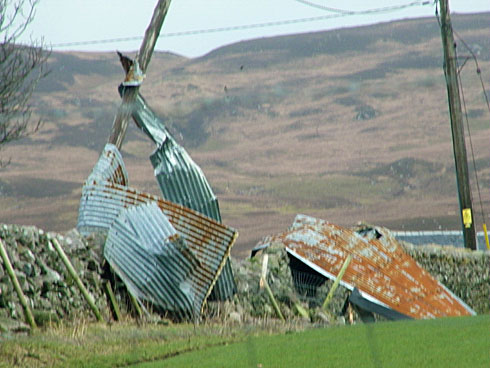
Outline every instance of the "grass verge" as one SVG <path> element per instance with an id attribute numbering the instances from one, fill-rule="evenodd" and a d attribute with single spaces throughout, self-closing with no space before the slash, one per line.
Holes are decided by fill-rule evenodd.
<path id="1" fill-rule="evenodd" d="M 80 322 L 73 326 L 60 326 L 38 331 L 28 336 L 20 336 L 0 337 L 0 367 L 116 367 L 132 365 L 137 363 L 164 359 L 185 352 L 237 341 L 244 335 L 235 329 L 213 326 L 175 325 L 167 326 L 155 324 L 138 325 L 133 323 L 121 323 L 110 326 L 103 324 L 87 324 Z"/>

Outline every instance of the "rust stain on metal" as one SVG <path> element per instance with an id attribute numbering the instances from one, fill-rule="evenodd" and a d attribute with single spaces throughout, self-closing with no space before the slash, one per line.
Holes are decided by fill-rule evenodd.
<path id="1" fill-rule="evenodd" d="M 200 303 L 201 314 L 204 303 L 211 292 L 226 264 L 237 235 L 236 231 L 199 212 L 150 194 L 142 192 L 134 188 L 127 186 L 127 174 L 120 154 L 115 145 L 107 144 L 104 150 L 82 190 L 77 227 L 81 233 L 89 233 L 95 230 L 109 231 L 114 225 L 119 215 L 126 209 L 145 204 L 155 204 L 162 212 L 178 234 L 188 246 L 190 250 L 180 249 L 182 258 L 190 259 L 192 254 L 196 255 L 197 261 L 193 268 L 194 277 L 193 281 L 198 287 L 197 291 L 203 296 Z M 169 242 L 177 241 L 176 235 L 168 233 Z M 139 227 L 146 228 L 148 224 L 136 221 Z"/>
<path id="2" fill-rule="evenodd" d="M 334 278 L 338 275 L 343 263 L 349 254 L 354 258 L 343 277 L 343 285 L 352 290 L 355 287 L 368 297 L 381 305 L 386 306 L 407 316 L 419 319 L 453 316 L 472 315 L 473 311 L 413 260 L 394 239 L 384 243 L 375 237 L 371 239 L 366 238 L 355 232 L 330 223 L 305 216 L 298 216 L 291 230 L 272 238 L 272 241 L 279 241 L 283 243 L 288 253 L 304 262 L 327 277 Z"/>
<path id="3" fill-rule="evenodd" d="M 196 282 L 206 289 L 205 301 L 209 295 L 219 276 L 229 256 L 238 234 L 234 229 L 225 226 L 210 218 L 203 215 L 198 212 L 147 193 L 141 192 L 133 188 L 105 181 L 101 183 L 94 184 L 86 183 L 83 189 L 80 210 L 79 227 L 108 229 L 122 209 L 153 202 L 160 208 L 174 228 L 185 240 L 198 259 L 201 266 L 196 269 L 198 276 Z M 208 289 L 209 283 L 204 281 L 211 279 L 211 288 Z"/>

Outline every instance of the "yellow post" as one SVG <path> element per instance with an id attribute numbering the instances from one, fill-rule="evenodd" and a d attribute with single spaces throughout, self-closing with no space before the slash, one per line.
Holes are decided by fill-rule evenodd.
<path id="1" fill-rule="evenodd" d="M 136 312 L 138 318 L 140 319 L 143 317 L 143 313 L 138 301 L 136 297 L 127 289 L 127 290 L 130 300 L 131 303 Z"/>
<path id="2" fill-rule="evenodd" d="M 487 230 L 486 224 L 484 222 L 483 227 L 484 233 L 486 244 L 487 249 L 490 250 L 490 246 L 489 241 Z"/>

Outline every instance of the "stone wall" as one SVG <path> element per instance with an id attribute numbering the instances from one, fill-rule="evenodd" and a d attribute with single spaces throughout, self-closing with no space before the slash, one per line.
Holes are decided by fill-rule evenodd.
<path id="1" fill-rule="evenodd" d="M 479 314 L 488 313 L 490 310 L 490 251 L 470 251 L 465 249 L 448 246 L 429 245 L 421 246 L 417 246 L 407 243 L 403 243 L 405 250 L 425 269 L 434 277 L 449 289 L 471 307 Z"/>
<path id="2" fill-rule="evenodd" d="M 237 286 L 237 293 L 232 301 L 226 306 L 228 310 L 224 312 L 228 314 L 240 315 L 242 320 L 254 320 L 258 318 L 277 318 L 271 301 L 265 290 L 259 286 L 263 257 L 266 252 L 269 256 L 267 280 L 273 293 L 286 320 L 298 318 L 309 322 L 328 323 L 338 323 L 337 318 L 331 316 L 339 315 L 349 291 L 342 287 L 338 288 L 330 305 L 330 316 L 322 311 L 321 306 L 333 282 L 329 279 L 316 291 L 315 295 L 307 297 L 298 293 L 295 288 L 289 264 L 289 259 L 285 250 L 281 245 L 277 244 L 269 247 L 260 252 L 253 258 L 241 260 L 232 259 L 232 266 Z"/>
<path id="3" fill-rule="evenodd" d="M 91 318 L 91 310 L 71 276 L 67 273 L 66 268 L 57 252 L 48 240 L 48 235 L 42 230 L 32 227 L 9 225 L 0 225 L 0 238 L 3 242 L 17 278 L 38 323 L 42 323 L 47 320 L 72 319 L 78 317 Z M 103 313 L 107 311 L 106 296 L 102 293 L 101 282 L 101 260 L 100 245 L 93 239 L 83 239 L 75 229 L 63 236 L 51 232 L 49 236 L 57 239 L 89 292 L 94 298 L 96 304 Z M 5 321 L 9 319 L 24 320 L 23 311 L 10 279 L 0 258 L 0 321 Z"/>
<path id="4" fill-rule="evenodd" d="M 301 317 L 301 313 L 297 309 L 297 304 L 307 311 L 312 321 L 321 322 L 327 320 L 319 307 L 326 296 L 333 282 L 329 280 L 317 290 L 316 297 L 302 298 L 295 292 L 287 255 L 283 248 L 279 245 L 274 245 L 257 254 L 254 259 L 234 260 L 232 264 L 239 291 L 230 305 L 228 313 L 238 313 L 242 319 L 269 316 L 275 316 L 271 303 L 265 291 L 259 288 L 259 282 L 263 253 L 269 253 L 269 273 L 268 280 L 271 288 L 280 305 L 281 310 L 286 318 Z M 488 313 L 490 309 L 490 252 L 476 251 L 472 252 L 464 249 L 447 246 L 427 245 L 418 247 L 408 243 L 401 243 L 405 250 L 411 256 L 434 277 L 470 306 L 479 314 Z M 338 315 L 349 292 L 344 287 L 339 287 L 329 308 L 332 315 Z"/>
<path id="5" fill-rule="evenodd" d="M 21 286 L 38 321 L 69 319 L 81 317 L 94 319 L 91 310 L 72 279 L 68 274 L 62 260 L 48 240 L 48 236 L 56 237 L 107 321 L 110 319 L 106 297 L 101 286 L 103 237 L 95 235 L 85 239 L 74 229 L 63 236 L 53 233 L 48 234 L 38 228 L 0 224 L 0 237 L 3 241 Z M 294 287 L 287 255 L 283 247 L 275 245 L 258 254 L 254 259 L 231 260 L 238 291 L 232 300 L 221 305 L 209 303 L 206 317 L 220 316 L 227 319 L 230 315 L 241 321 L 260 318 L 277 318 L 265 289 L 259 287 L 263 253 L 269 253 L 268 282 L 286 319 L 300 319 L 323 323 L 332 323 L 332 315 L 338 315 L 348 294 L 345 288 L 339 287 L 330 306 L 331 315 L 323 313 L 320 306 L 333 281 L 328 281 L 316 291 L 316 296 L 306 298 L 299 296 Z M 415 246 L 403 242 L 404 248 L 416 261 L 478 313 L 488 313 L 490 309 L 490 252 L 472 252 L 459 248 L 435 246 Z M 0 259 L 0 331 L 2 327 L 2 321 L 9 320 L 24 321 L 24 315 L 11 281 Z M 124 308 L 121 295 L 116 294 L 120 307 Z"/>

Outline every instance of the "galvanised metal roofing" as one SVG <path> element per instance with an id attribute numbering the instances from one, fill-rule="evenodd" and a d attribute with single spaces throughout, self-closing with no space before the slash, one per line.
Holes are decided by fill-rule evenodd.
<path id="1" fill-rule="evenodd" d="M 218 276 L 204 272 L 199 259 L 184 241 L 154 201 L 149 203 L 124 209 L 118 216 L 109 230 L 104 250 L 104 256 L 134 296 L 152 302 L 154 306 L 172 312 L 182 318 L 197 318 L 201 313 L 204 302 L 209 294 Z"/>
<path id="2" fill-rule="evenodd" d="M 298 214 L 290 230 L 273 237 L 269 241 L 282 243 L 289 254 L 325 277 L 335 279 L 348 255 L 352 254 L 353 258 L 340 284 L 351 290 L 357 288 L 365 299 L 398 312 L 412 318 L 432 318 L 448 316 L 475 315 L 474 311 L 415 262 L 411 257 L 407 255 L 396 241 L 379 240 L 375 237 L 369 239 L 355 232 L 321 220 Z"/>
<path id="3" fill-rule="evenodd" d="M 123 185 L 129 185 L 128 176 L 121 154 L 115 145 L 107 143 L 104 149 L 92 171 L 87 180 L 88 182 L 101 181 L 108 181 Z"/>
<path id="4" fill-rule="evenodd" d="M 168 131 L 163 123 L 153 112 L 141 95 L 138 95 L 132 115 L 138 127 L 158 146 L 149 158 L 154 168 L 154 173 L 159 184 L 163 197 L 168 200 L 199 212 L 219 222 L 222 221 L 219 208 L 218 200 L 201 169 L 192 159 L 183 147 L 179 145 Z M 211 295 L 211 299 L 225 300 L 230 298 L 237 291 L 230 263 L 228 261 Z"/>
<path id="5" fill-rule="evenodd" d="M 150 157 L 154 170 L 155 174 L 164 198 L 197 211 L 221 223 L 221 218 L 218 201 L 204 175 L 199 167 L 194 162 L 184 149 L 172 139 L 167 139 Z"/>
<path id="6" fill-rule="evenodd" d="M 238 234 L 234 229 L 225 226 L 210 218 L 203 215 L 198 212 L 161 198 L 112 181 L 113 176 L 104 174 L 101 170 L 101 174 L 91 175 L 83 187 L 79 211 L 78 228 L 80 232 L 86 234 L 96 230 L 109 231 L 122 211 L 133 206 L 155 202 L 162 212 L 199 260 L 203 272 L 209 280 L 220 275 L 227 261 L 232 247 Z M 117 150 L 115 146 L 107 145 L 98 161 L 106 162 L 108 157 L 115 159 L 112 167 L 120 168 L 124 172 L 124 164 L 118 155 L 108 153 Z M 96 167 L 102 167 L 106 164 L 97 162 Z M 112 180 L 102 180 L 108 177 Z M 203 283 L 201 287 L 207 287 Z"/>

